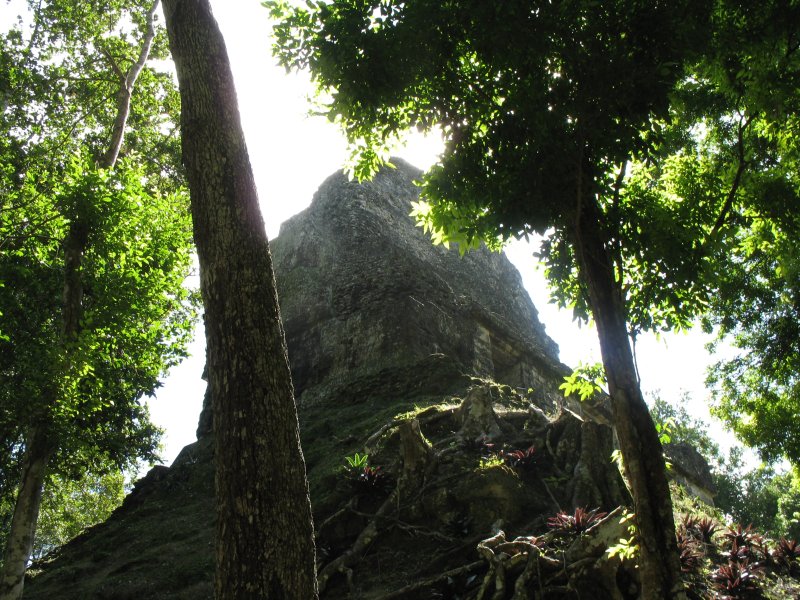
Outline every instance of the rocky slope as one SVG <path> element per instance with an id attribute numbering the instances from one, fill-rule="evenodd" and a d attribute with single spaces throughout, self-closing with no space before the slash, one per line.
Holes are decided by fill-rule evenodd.
<path id="1" fill-rule="evenodd" d="M 537 536 L 547 530 L 546 520 L 561 511 L 573 514 L 577 507 L 612 510 L 627 499 L 626 489 L 610 460 L 612 435 L 604 405 L 582 406 L 563 400 L 557 388 L 568 369 L 558 361 L 557 346 L 548 338 L 516 271 L 503 255 L 481 250 L 464 256 L 434 247 L 408 216 L 418 191 L 413 182 L 420 172 L 398 160 L 395 169 L 385 169 L 371 182 L 359 184 L 335 174 L 321 186 L 310 208 L 285 223 L 272 249 L 296 392 L 318 536 L 320 575 L 324 598 L 476 598 L 481 592 L 502 599 L 531 582 Z M 88 531 L 35 568 L 24 598 L 210 598 L 212 594 L 213 478 L 210 413 L 204 409 L 196 443 L 185 448 L 171 467 L 156 467 L 108 521 Z M 591 589 L 593 598 L 619 598 L 636 592 L 631 573 L 625 565 L 602 560 L 603 545 L 542 536 L 583 566 L 572 571 L 540 561 L 537 568 L 554 569 L 548 576 L 553 598 L 574 597 L 572 590 Z M 593 535 L 620 538 L 619 518 L 603 521 Z M 345 457 L 368 453 L 368 467 L 346 469 Z"/>

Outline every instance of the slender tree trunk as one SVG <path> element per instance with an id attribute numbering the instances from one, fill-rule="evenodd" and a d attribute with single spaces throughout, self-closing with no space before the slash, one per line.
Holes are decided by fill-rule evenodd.
<path id="1" fill-rule="evenodd" d="M 33 549 L 36 524 L 38 518 L 47 466 L 54 449 L 44 430 L 40 428 L 33 428 L 27 437 L 25 454 L 23 460 L 21 479 L 10 529 L 6 544 L 2 574 L 0 581 L 0 600 L 19 600 L 22 596 L 26 568 Z"/>
<path id="2" fill-rule="evenodd" d="M 183 156 L 190 188 L 195 240 L 199 257 L 206 329 L 208 377 L 211 388 L 215 442 L 217 524 L 216 547 L 216 598 L 223 599 L 243 598 L 309 600 L 317 597 L 312 521 L 304 461 L 300 447 L 296 410 L 268 243 L 238 113 L 237 101 L 225 46 L 207 0 L 163 0 L 166 22 L 180 87 L 182 107 L 181 117 Z"/>
<path id="3" fill-rule="evenodd" d="M 614 276 L 613 265 L 602 227 L 602 216 L 593 198 L 583 202 L 574 241 L 581 277 L 587 286 L 592 313 L 597 327 L 603 361 L 608 381 L 615 426 L 625 467 L 632 490 L 640 551 L 639 568 L 643 600 L 686 599 L 678 554 L 672 505 L 661 444 L 640 389 L 627 332 L 626 313 L 622 291 Z"/>
<path id="4" fill-rule="evenodd" d="M 28 435 L 20 483 L 6 549 L 0 583 L 0 600 L 19 600 L 22 596 L 26 568 L 31 556 L 45 478 L 49 461 L 58 446 L 49 415 L 44 415 Z M 82 313 L 83 289 L 81 273 L 82 259 L 88 243 L 88 233 L 86 228 L 77 220 L 72 222 L 63 243 L 64 257 L 64 273 L 61 352 L 62 368 L 68 371 L 72 343 L 77 339 Z M 56 397 L 57 392 L 52 394 L 52 399 Z"/>
<path id="5" fill-rule="evenodd" d="M 129 68 L 127 72 L 123 72 L 111 55 L 106 55 L 119 79 L 120 87 L 117 96 L 117 112 L 111 131 L 111 137 L 109 146 L 100 162 L 100 168 L 111 168 L 115 165 L 121 149 L 128 118 L 130 113 L 130 107 L 135 84 L 149 57 L 155 35 L 155 14 L 160 4 L 160 0 L 153 1 L 145 16 L 146 26 L 139 54 L 135 63 Z"/>

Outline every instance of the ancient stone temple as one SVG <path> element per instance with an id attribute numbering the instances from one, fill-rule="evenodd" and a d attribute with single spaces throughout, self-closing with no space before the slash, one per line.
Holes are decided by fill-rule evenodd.
<path id="1" fill-rule="evenodd" d="M 359 184 L 338 173 L 325 180 L 309 208 L 284 223 L 271 246 L 298 405 L 308 406 L 346 396 L 350 397 L 387 391 L 396 385 L 406 389 L 412 381 L 417 393 L 441 391 L 454 383 L 459 374 L 485 376 L 522 389 L 535 388 L 544 396 L 560 395 L 552 385 L 566 370 L 558 361 L 558 348 L 546 334 L 516 269 L 503 255 L 483 250 L 460 256 L 457 252 L 434 246 L 408 215 L 419 191 L 414 181 L 422 172 L 397 159 L 395 169 L 384 169 L 373 181 Z"/>
<path id="2" fill-rule="evenodd" d="M 414 182 L 421 172 L 398 160 L 393 169 L 383 169 L 372 182 L 358 184 L 337 173 L 323 183 L 309 208 L 286 222 L 271 245 L 294 382 L 317 531 L 318 561 L 323 598 L 473 598 L 481 582 L 494 573 L 498 536 L 534 536 L 545 530 L 548 517 L 580 507 L 610 511 L 629 500 L 623 481 L 610 459 L 614 441 L 603 402 L 583 407 L 563 398 L 558 388 L 568 368 L 559 362 L 557 346 L 546 334 L 517 272 L 504 255 L 482 250 L 465 255 L 434 246 L 408 215 L 419 191 Z M 171 467 L 155 467 L 135 488 L 112 518 L 82 535 L 39 566 L 26 587 L 25 598 L 39 598 L 212 598 L 213 493 L 212 416 L 206 407 L 201 417 L 197 442 L 184 448 Z M 618 587 L 630 579 L 618 564 L 587 580 L 584 571 L 564 574 L 573 590 L 590 585 L 594 598 L 619 597 Z M 369 470 L 349 468 L 345 457 L 368 453 Z M 597 557 L 574 550 L 574 557 L 590 567 Z M 508 586 L 512 583 L 524 575 L 509 569 Z"/>

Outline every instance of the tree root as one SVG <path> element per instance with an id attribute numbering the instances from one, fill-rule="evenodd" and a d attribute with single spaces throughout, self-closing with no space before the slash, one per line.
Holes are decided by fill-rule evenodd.
<path id="1" fill-rule="evenodd" d="M 518 537 L 512 541 L 507 541 L 504 532 L 500 531 L 494 536 L 478 543 L 478 552 L 490 565 L 476 600 L 483 600 L 488 598 L 487 594 L 493 589 L 491 600 L 500 600 L 505 597 L 509 584 L 509 579 L 513 577 L 513 600 L 528 600 L 531 579 L 536 578 L 542 588 L 542 571 L 550 573 L 562 570 L 562 563 L 541 553 L 540 549 L 536 544 L 537 540 L 529 537 Z"/>
<path id="2" fill-rule="evenodd" d="M 353 497 L 348 501 L 346 505 L 328 517 L 320 524 L 315 527 L 315 537 L 317 540 L 320 536 L 320 533 L 328 526 L 342 516 L 348 512 L 353 511 L 358 497 Z"/>
<path id="3" fill-rule="evenodd" d="M 451 577 L 455 577 L 476 571 L 486 564 L 482 559 L 457 568 L 436 575 L 406 586 L 379 598 L 378 600 L 397 600 L 410 593 L 427 588 L 443 581 Z"/>
<path id="4" fill-rule="evenodd" d="M 616 597 L 614 577 L 617 565 L 605 556 L 605 549 L 618 540 L 626 531 L 624 523 L 620 521 L 621 510 L 617 509 L 574 541 L 564 554 L 562 561 L 542 553 L 542 547 L 553 538 L 549 534 L 540 538 L 518 537 L 509 542 L 502 531 L 478 544 L 478 553 L 490 565 L 475 600 L 500 600 L 508 596 L 509 590 L 513 585 L 513 600 L 530 600 L 534 594 L 534 585 L 539 598 L 545 598 L 547 590 L 561 589 L 572 589 L 576 577 L 580 577 L 590 568 L 599 576 L 598 585 L 606 589 L 612 597 Z"/>
<path id="5" fill-rule="evenodd" d="M 422 487 L 427 479 L 436 468 L 435 456 L 430 445 L 421 433 L 419 423 L 416 419 L 402 421 L 398 424 L 403 465 L 403 469 L 394 489 L 358 536 L 350 549 L 345 552 L 321 569 L 317 577 L 320 596 L 324 591 L 331 577 L 338 573 L 349 573 L 350 567 L 360 560 L 364 552 L 385 529 L 380 526 L 382 521 L 391 520 L 397 525 L 402 523 L 398 518 L 389 516 L 393 510 L 398 510 L 400 505 L 400 495 Z M 352 573 L 347 581 L 351 584 Z"/>
<path id="6" fill-rule="evenodd" d="M 397 489 L 395 489 L 384 502 L 375 514 L 372 519 L 359 535 L 349 550 L 348 550 L 321 569 L 317 577 L 320 596 L 325 589 L 330 578 L 337 573 L 345 573 L 351 571 L 350 567 L 360 560 L 363 553 L 376 538 L 380 534 L 379 521 L 392 509 L 397 497 Z M 349 584 L 352 578 L 352 573 L 348 578 Z"/>
<path id="7" fill-rule="evenodd" d="M 421 536 L 428 537 L 451 544 L 457 541 L 454 537 L 448 536 L 426 527 L 411 524 L 403 521 L 396 517 L 385 515 L 384 519 L 391 521 L 393 527 L 410 534 L 412 537 Z M 372 515 L 354 509 L 350 511 L 357 516 L 371 517 Z"/>
<path id="8" fill-rule="evenodd" d="M 375 453 L 375 444 L 381 439 L 383 435 L 405 422 L 410 420 L 407 418 L 395 418 L 384 425 L 370 436 L 363 445 L 365 453 L 370 454 Z M 415 419 L 422 425 L 427 425 L 438 421 L 447 417 L 451 417 L 456 408 L 455 407 L 448 409 L 435 412 L 422 418 Z"/>

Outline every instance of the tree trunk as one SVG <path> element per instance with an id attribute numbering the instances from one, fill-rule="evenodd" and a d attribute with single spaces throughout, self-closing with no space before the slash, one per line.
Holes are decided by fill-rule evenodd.
<path id="1" fill-rule="evenodd" d="M 672 505 L 661 444 L 641 392 L 627 332 L 626 312 L 622 290 L 616 280 L 599 209 L 592 198 L 582 203 L 574 238 L 574 243 L 581 276 L 588 289 L 590 306 L 597 327 L 603 361 L 608 381 L 615 426 L 626 471 L 632 489 L 640 551 L 639 567 L 643 600 L 685 599 L 676 540 Z"/>
<path id="2" fill-rule="evenodd" d="M 22 597 L 25 573 L 32 551 L 44 483 L 49 461 L 58 446 L 48 415 L 44 415 L 36 426 L 32 427 L 27 439 L 20 484 L 6 550 L 0 582 L 0 600 L 17 600 Z M 77 338 L 79 331 L 84 290 L 81 275 L 82 260 L 88 241 L 88 231 L 78 220 L 72 222 L 64 241 L 64 275 L 62 321 L 62 357 L 64 369 L 69 369 L 70 346 Z"/>
<path id="3" fill-rule="evenodd" d="M 34 427 L 28 436 L 21 474 L 21 481 L 16 501 L 15 508 L 6 544 L 2 574 L 0 581 L 0 600 L 19 600 L 22 595 L 27 564 L 32 552 L 36 527 L 41 501 L 44 481 L 48 463 L 53 453 L 53 448 L 43 429 Z"/>
<path id="4" fill-rule="evenodd" d="M 211 389 L 215 442 L 217 523 L 216 556 L 216 598 L 309 599 L 317 597 L 312 519 L 292 386 L 269 249 L 239 117 L 233 81 L 225 46 L 207 0 L 164 0 L 164 12 L 182 100 L 181 117 L 183 156 L 190 188 L 194 233 L 199 258 L 206 331 L 208 376 Z"/>

